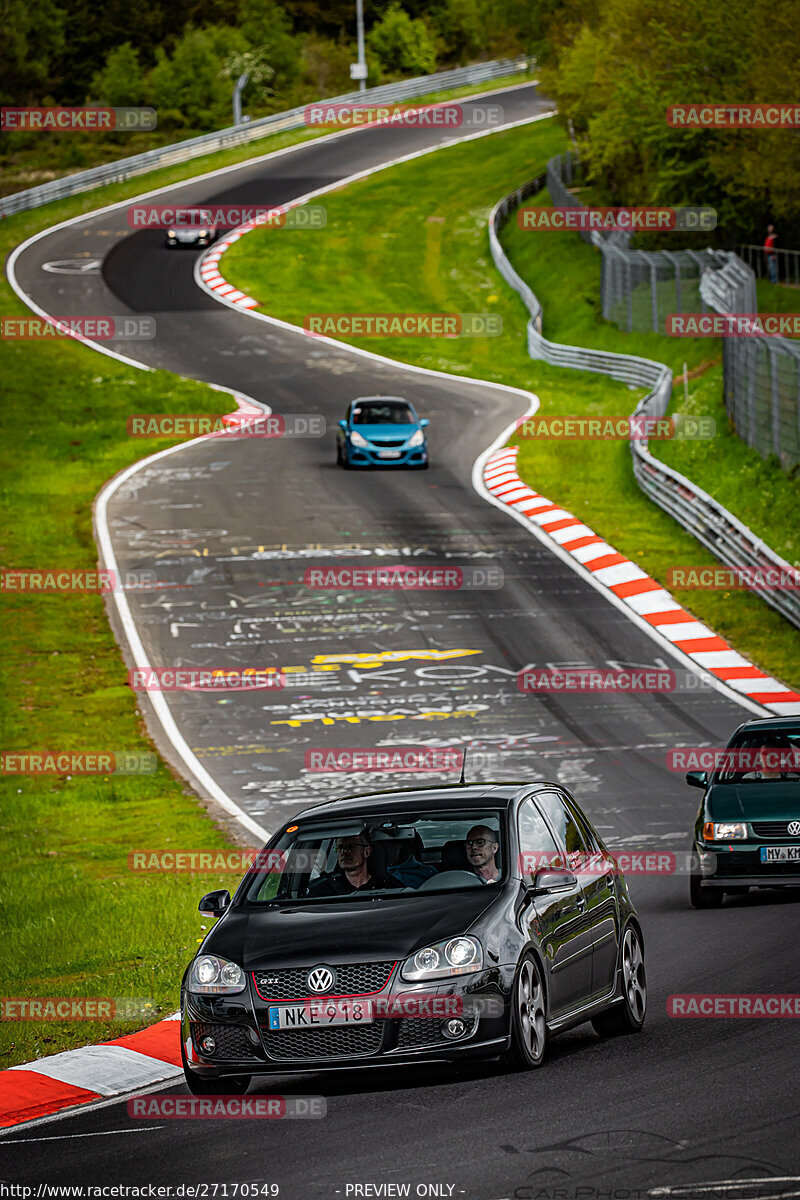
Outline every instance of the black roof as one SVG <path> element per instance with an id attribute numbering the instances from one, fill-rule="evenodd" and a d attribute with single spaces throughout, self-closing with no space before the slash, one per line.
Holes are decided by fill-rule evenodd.
<path id="1" fill-rule="evenodd" d="M 751 729 L 767 731 L 773 729 L 777 731 L 795 730 L 800 732 L 800 714 L 782 717 L 776 716 L 770 716 L 763 718 L 754 718 L 743 723 L 735 730 L 737 734 Z"/>
<path id="2" fill-rule="evenodd" d="M 304 810 L 295 816 L 291 821 L 366 813 L 377 810 L 412 811 L 422 808 L 433 810 L 457 808 L 470 809 L 484 809 L 488 806 L 506 809 L 519 795 L 540 787 L 560 787 L 543 780 L 498 783 L 484 782 L 460 786 L 451 784 L 424 788 L 406 789 L 344 796 Z"/>

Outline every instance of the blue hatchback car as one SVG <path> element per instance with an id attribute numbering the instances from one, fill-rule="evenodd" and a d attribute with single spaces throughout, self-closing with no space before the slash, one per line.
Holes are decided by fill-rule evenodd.
<path id="1" fill-rule="evenodd" d="M 346 468 L 361 466 L 409 466 L 425 469 L 429 466 L 427 441 L 425 430 L 429 423 L 427 418 L 420 419 L 411 403 L 399 397 L 383 396 L 356 398 L 348 407 L 346 419 L 340 420 L 337 432 L 337 463 Z"/>

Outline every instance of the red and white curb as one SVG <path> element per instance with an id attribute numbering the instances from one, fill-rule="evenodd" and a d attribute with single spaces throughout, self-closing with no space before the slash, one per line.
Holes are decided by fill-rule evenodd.
<path id="1" fill-rule="evenodd" d="M 220 273 L 218 264 L 222 254 L 244 234 L 251 231 L 264 221 L 253 220 L 228 234 L 205 253 L 199 267 L 200 276 L 207 287 L 230 302 L 244 308 L 256 308 L 259 302 L 228 283 Z"/>
<path id="2" fill-rule="evenodd" d="M 506 447 L 490 454 L 483 465 L 483 483 L 493 497 L 524 518 L 527 524 L 542 533 L 591 573 L 593 581 L 602 585 L 621 603 L 700 667 L 738 694 L 778 715 L 800 715 L 800 695 L 750 663 L 724 640 L 685 609 L 658 583 L 571 513 L 530 488 L 519 476 L 516 469 L 517 447 Z"/>
<path id="3" fill-rule="evenodd" d="M 138 1091 L 182 1076 L 179 1013 L 139 1031 L 111 1041 L 59 1053 L 0 1072 L 0 1127 L 12 1127 L 74 1108 Z"/>

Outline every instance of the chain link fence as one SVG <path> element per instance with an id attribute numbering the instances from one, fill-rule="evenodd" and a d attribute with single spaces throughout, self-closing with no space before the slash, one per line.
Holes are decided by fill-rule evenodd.
<path id="1" fill-rule="evenodd" d="M 582 239 L 598 248 L 602 254 L 601 283 L 603 317 L 626 331 L 665 333 L 665 318 L 672 313 L 758 313 L 754 270 L 737 255 L 713 249 L 644 252 L 630 247 L 630 234 L 580 231 Z M 723 337 L 724 401 L 738 435 L 762 456 L 775 455 L 784 470 L 790 471 L 800 464 L 800 348 L 784 338 L 768 336 Z M 547 187 L 556 206 L 583 207 L 575 192 L 584 182 L 581 164 L 571 151 L 548 161 Z M 789 276 L 788 251 L 783 252 L 788 261 L 782 265 L 782 278 Z"/>
<path id="2" fill-rule="evenodd" d="M 532 288 L 516 273 L 500 243 L 500 231 L 510 216 L 525 200 L 547 187 L 553 200 L 559 205 L 570 202 L 553 190 L 550 169 L 500 199 L 489 217 L 490 248 L 494 263 L 505 280 L 521 296 L 530 314 L 527 328 L 529 355 L 557 366 L 600 373 L 621 381 L 650 388 L 636 406 L 634 416 L 664 417 L 671 404 L 672 376 L 666 364 L 620 353 L 597 351 L 549 342 L 542 334 L 543 308 Z M 677 521 L 718 558 L 729 566 L 792 571 L 789 565 L 730 512 L 697 485 L 650 454 L 646 439 L 631 439 L 633 474 L 644 493 Z M 758 595 L 800 629 L 800 594 L 790 590 L 759 590 Z M 736 288 L 740 303 L 747 299 L 755 281 L 735 255 L 724 255 L 719 259 L 733 276 L 729 286 Z M 724 295 L 708 290 L 705 301 L 712 308 L 726 299 Z M 720 272 L 706 271 L 703 288 L 713 280 L 722 287 Z M 603 239 L 599 231 L 586 232 L 584 240 L 597 244 Z M 628 235 L 612 235 L 617 245 Z"/>

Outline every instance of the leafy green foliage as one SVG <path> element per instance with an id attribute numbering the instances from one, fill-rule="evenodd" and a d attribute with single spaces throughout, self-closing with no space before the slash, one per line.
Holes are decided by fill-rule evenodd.
<path id="1" fill-rule="evenodd" d="M 432 73 L 435 68 L 436 57 L 434 43 L 423 20 L 411 18 L 398 3 L 392 3 L 381 20 L 375 24 L 367 37 L 368 52 L 376 57 L 383 71 L 389 74 L 405 74 L 413 76 Z"/>

